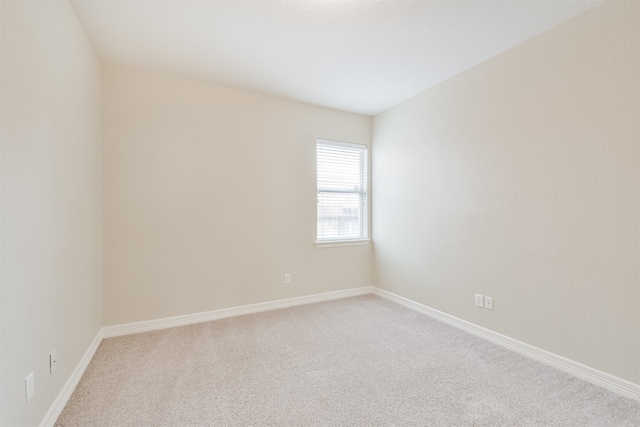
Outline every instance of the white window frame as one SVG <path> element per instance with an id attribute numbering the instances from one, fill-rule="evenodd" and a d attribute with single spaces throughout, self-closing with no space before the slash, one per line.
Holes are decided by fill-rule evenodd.
<path id="1" fill-rule="evenodd" d="M 368 171 L 369 167 L 368 160 L 368 146 L 363 144 L 357 144 L 321 139 L 316 139 L 316 168 L 318 168 L 318 149 L 320 145 L 341 147 L 359 150 L 364 154 L 362 169 L 360 175 L 360 183 L 357 189 L 352 191 L 338 190 L 327 188 L 319 188 L 320 183 L 317 174 L 316 191 L 317 200 L 316 219 L 316 247 L 321 248 L 328 247 L 345 246 L 368 245 L 370 241 L 369 236 L 369 206 L 368 183 Z M 320 218 L 320 214 L 319 205 L 320 201 L 319 197 L 321 193 L 358 193 L 360 197 L 360 236 L 356 238 L 348 237 L 343 239 L 329 238 L 323 239 L 319 237 L 318 223 Z"/>

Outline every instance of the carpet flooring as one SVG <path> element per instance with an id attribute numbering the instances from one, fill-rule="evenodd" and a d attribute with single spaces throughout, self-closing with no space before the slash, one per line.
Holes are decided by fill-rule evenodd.
<path id="1" fill-rule="evenodd" d="M 640 426 L 640 403 L 627 399 L 376 296 L 368 295 L 242 316 L 104 340 L 56 424 L 61 427 L 80 426 Z"/>

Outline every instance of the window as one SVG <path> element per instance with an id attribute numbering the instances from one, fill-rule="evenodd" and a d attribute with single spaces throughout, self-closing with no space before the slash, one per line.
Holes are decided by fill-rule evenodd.
<path id="1" fill-rule="evenodd" d="M 317 243 L 336 242 L 364 241 L 368 239 L 367 208 L 367 146 L 318 139 L 317 144 Z"/>

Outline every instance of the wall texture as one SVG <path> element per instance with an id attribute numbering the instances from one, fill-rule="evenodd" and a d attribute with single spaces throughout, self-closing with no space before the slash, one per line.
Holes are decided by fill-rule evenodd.
<path id="1" fill-rule="evenodd" d="M 206 84 L 133 69 L 105 66 L 103 70 L 103 139 L 105 263 L 104 326 L 185 314 L 316 293 L 371 285 L 370 246 L 315 249 L 316 212 L 315 149 L 316 137 L 370 145 L 371 118 L 312 106 L 265 95 Z M 284 285 L 284 273 L 292 274 L 292 284 Z"/>
<path id="2" fill-rule="evenodd" d="M 633 2 L 610 2 L 458 75 L 375 117 L 373 139 L 373 227 L 376 285 L 429 306 L 633 382 L 640 383 L 640 206 L 639 145 L 640 93 L 640 4 Z M 494 311 L 474 307 L 474 293 L 495 297 Z"/>
<path id="3" fill-rule="evenodd" d="M 102 295 L 101 131 L 100 126 L 100 66 L 71 6 L 66 2 L 18 2 L 2 1 L 1 40 L 2 192 L 2 241 L 1 245 L 2 271 L 1 335 L 2 339 L 0 424 L 4 426 L 38 425 L 101 327 Z M 27 404 L 25 397 L 25 379 L 32 370 L 35 378 L 35 395 Z M 49 353 L 55 349 L 58 356 L 57 370 L 49 374 Z"/>

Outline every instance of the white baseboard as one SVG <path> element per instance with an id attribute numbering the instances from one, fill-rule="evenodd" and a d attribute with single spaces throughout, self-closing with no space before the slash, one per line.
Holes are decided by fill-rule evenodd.
<path id="1" fill-rule="evenodd" d="M 319 302 L 355 296 L 368 294 L 372 293 L 372 286 L 364 286 L 366 287 L 355 288 L 292 298 L 253 304 L 221 309 L 211 311 L 178 316 L 146 321 L 103 327 L 103 337 L 107 338 L 175 327 L 242 315 Z"/>
<path id="2" fill-rule="evenodd" d="M 54 427 L 57 420 L 76 388 L 78 384 L 94 355 L 102 340 L 102 329 L 100 329 L 94 339 L 69 378 L 44 417 L 40 424 L 40 427 Z"/>
<path id="3" fill-rule="evenodd" d="M 499 345 L 505 348 L 560 370 L 583 380 L 611 391 L 620 395 L 640 402 L 640 385 L 630 382 L 566 358 L 509 337 L 458 318 L 374 286 L 371 291 L 374 294 L 431 317 L 462 330 Z"/>

